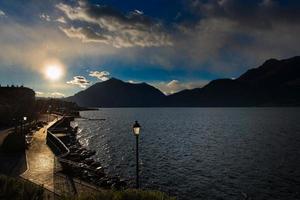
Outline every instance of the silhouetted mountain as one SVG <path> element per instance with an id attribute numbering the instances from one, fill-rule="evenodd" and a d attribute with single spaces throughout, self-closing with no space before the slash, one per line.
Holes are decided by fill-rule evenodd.
<path id="1" fill-rule="evenodd" d="M 74 101 L 81 106 L 94 107 L 151 107 L 156 106 L 177 107 L 181 106 L 192 107 L 205 107 L 210 106 L 214 107 L 259 106 L 300 106 L 300 57 L 294 57 L 289 59 L 283 60 L 270 59 L 257 68 L 249 70 L 238 78 L 234 80 L 230 79 L 219 79 L 212 81 L 202 88 L 198 88 L 190 90 L 184 90 L 174 94 L 166 96 L 157 89 L 145 83 L 139 84 L 135 84 L 127 83 L 117 79 L 113 78 L 107 81 L 95 84 L 87 89 L 67 98 L 68 101 Z"/>
<path id="2" fill-rule="evenodd" d="M 228 79 L 218 79 L 211 82 L 202 88 L 198 88 L 190 90 L 185 90 L 174 94 L 167 97 L 169 106 L 206 106 L 204 107 L 211 106 L 251 106 L 251 101 L 252 103 L 253 98 L 251 94 L 252 93 L 251 88 L 234 80 Z"/>
<path id="3" fill-rule="evenodd" d="M 255 86 L 269 86 L 271 87 L 285 85 L 292 85 L 300 79 L 300 56 L 299 56 L 288 59 L 283 60 L 279 60 L 273 59 L 268 60 L 261 66 L 257 68 L 251 69 L 249 70 L 238 78 L 237 80 Z"/>
<path id="4" fill-rule="evenodd" d="M 112 78 L 106 81 L 97 83 L 93 85 L 85 90 L 78 93 L 71 97 L 68 97 L 67 100 L 77 102 L 80 106 L 93 107 L 148 107 L 161 106 L 165 100 L 165 96 L 162 92 L 155 88 L 145 83 L 135 84 L 124 82 L 114 78 Z"/>
<path id="5" fill-rule="evenodd" d="M 279 60 L 273 59 L 267 60 L 264 64 L 257 68 L 249 70 L 238 78 L 234 80 L 228 79 L 220 79 L 212 81 L 207 85 L 200 89 L 185 90 L 172 95 L 168 96 L 168 105 L 175 106 L 281 106 L 300 105 L 300 57 L 295 57 L 285 60 Z"/>

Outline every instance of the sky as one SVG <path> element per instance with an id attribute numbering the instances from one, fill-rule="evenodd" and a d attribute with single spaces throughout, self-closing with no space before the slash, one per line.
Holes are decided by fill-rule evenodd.
<path id="1" fill-rule="evenodd" d="M 259 66 L 266 60 L 272 58 L 282 59 L 300 55 L 300 1 L 296 0 L 143 0 L 27 0 L 0 0 L 0 85 L 22 85 L 35 89 L 37 96 L 45 96 L 58 97 L 69 96 L 98 82 L 105 81 L 112 77 L 128 82 L 135 83 L 146 82 L 158 88 L 167 95 L 185 89 L 201 87 L 216 78 L 236 78 L 250 68 Z"/>

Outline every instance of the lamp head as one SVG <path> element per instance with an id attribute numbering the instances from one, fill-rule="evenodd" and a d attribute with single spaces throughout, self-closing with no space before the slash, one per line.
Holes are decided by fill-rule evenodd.
<path id="1" fill-rule="evenodd" d="M 141 127 L 138 122 L 139 121 L 135 121 L 134 125 L 133 126 L 133 132 L 137 137 L 140 133 L 140 131 Z"/>

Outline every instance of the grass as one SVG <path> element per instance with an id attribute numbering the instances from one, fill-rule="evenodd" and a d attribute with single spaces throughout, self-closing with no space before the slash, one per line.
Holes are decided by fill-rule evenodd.
<path id="1" fill-rule="evenodd" d="M 82 195 L 78 197 L 64 197 L 61 199 L 66 200 L 176 200 L 176 198 L 175 197 L 171 197 L 164 193 L 158 191 L 138 190 L 132 189 L 129 189 L 121 191 L 109 190 L 104 190 L 98 193 L 94 194 L 88 194 Z"/>
<path id="2" fill-rule="evenodd" d="M 102 190 L 97 193 L 89 194 L 85 194 L 78 196 L 64 196 L 59 199 L 64 200 L 176 200 L 176 197 L 171 197 L 164 193 L 157 191 L 142 190 L 130 189 L 120 191 L 112 190 Z M 15 178 L 8 177 L 0 174 L 0 200 L 43 200 L 44 195 L 44 191 L 43 187 L 34 184 L 26 181 Z"/>
<path id="3" fill-rule="evenodd" d="M 11 178 L 6 176 L 0 175 L 0 199 L 3 200 L 42 200 L 43 198 L 43 192 L 44 192 L 43 188 L 32 183 L 25 181 L 19 180 L 21 179 Z"/>

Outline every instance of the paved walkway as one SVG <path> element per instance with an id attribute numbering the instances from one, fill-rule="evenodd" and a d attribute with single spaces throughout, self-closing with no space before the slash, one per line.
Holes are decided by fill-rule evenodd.
<path id="1" fill-rule="evenodd" d="M 79 193 L 94 192 L 98 190 L 88 184 L 84 184 L 73 178 L 74 177 L 67 176 L 61 173 L 60 164 L 56 159 L 54 154 L 51 150 L 46 143 L 47 128 L 53 125 L 57 120 L 53 120 L 47 127 L 41 129 L 33 134 L 33 140 L 29 148 L 26 152 L 28 169 L 21 176 L 21 177 L 37 184 L 41 185 L 48 190 L 57 194 L 74 194 L 74 192 Z M 50 197 L 46 199 L 51 199 Z"/>
<path id="2" fill-rule="evenodd" d="M 29 180 L 37 184 L 42 185 L 47 189 L 54 192 L 54 178 L 55 156 L 51 150 L 46 143 L 47 128 L 54 124 L 58 120 L 54 120 L 46 127 L 41 129 L 33 134 L 33 140 L 29 148 L 26 152 L 27 160 L 27 170 L 20 176 L 25 179 Z"/>

